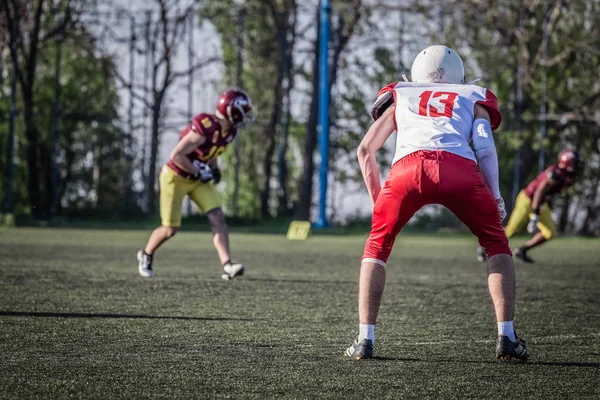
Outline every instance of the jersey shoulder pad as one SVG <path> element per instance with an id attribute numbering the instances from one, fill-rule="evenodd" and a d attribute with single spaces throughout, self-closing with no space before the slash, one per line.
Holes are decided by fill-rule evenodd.
<path id="1" fill-rule="evenodd" d="M 394 104 L 394 94 L 393 96 L 394 88 L 398 82 L 395 82 L 385 86 L 379 91 L 377 99 L 371 108 L 371 116 L 375 122 L 388 108 Z"/>
<path id="2" fill-rule="evenodd" d="M 215 116 L 210 114 L 202 113 L 197 115 L 193 118 L 191 122 L 192 130 L 203 136 L 211 136 L 219 127 L 218 121 Z"/>
<path id="3" fill-rule="evenodd" d="M 490 123 L 492 131 L 496 130 L 499 126 L 501 124 L 502 118 L 498 103 L 498 99 L 494 93 L 488 89 L 484 89 L 485 91 L 485 100 L 481 100 L 476 102 L 476 104 L 479 104 L 486 108 L 486 109 L 490 115 Z"/>

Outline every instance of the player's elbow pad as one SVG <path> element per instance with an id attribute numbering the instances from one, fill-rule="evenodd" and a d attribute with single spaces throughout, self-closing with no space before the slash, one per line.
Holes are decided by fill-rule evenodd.
<path id="1" fill-rule="evenodd" d="M 480 170 L 484 178 L 485 183 L 492 192 L 496 199 L 501 197 L 499 188 L 498 167 L 498 160 L 494 141 L 489 121 L 485 119 L 477 119 L 473 124 L 472 135 L 474 147 Z"/>

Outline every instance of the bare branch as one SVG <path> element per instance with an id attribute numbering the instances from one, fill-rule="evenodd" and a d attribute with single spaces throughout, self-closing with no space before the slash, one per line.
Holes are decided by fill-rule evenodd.
<path id="1" fill-rule="evenodd" d="M 216 56 L 209 58 L 199 62 L 187 70 L 183 71 L 172 72 L 168 81 L 168 85 L 172 84 L 177 79 L 187 75 L 214 63 L 223 61 L 221 57 Z"/>
<path id="2" fill-rule="evenodd" d="M 51 38 L 54 38 L 57 34 L 65 32 L 69 26 L 76 22 L 72 19 L 72 11 L 71 7 L 67 7 L 65 13 L 64 18 L 63 16 L 62 21 L 49 31 L 44 34 L 40 39 L 40 42 L 43 42 Z"/>
<path id="3" fill-rule="evenodd" d="M 146 97 L 140 94 L 133 90 L 134 86 L 132 86 L 132 90 L 129 91 L 130 95 L 131 95 L 136 99 L 142 102 L 146 107 L 151 108 L 153 107 L 153 103 L 149 101 Z M 121 84 L 126 87 L 130 86 L 129 82 L 120 74 L 118 68 L 115 66 L 112 71 L 114 75 Z M 140 90 L 144 91 L 146 88 L 141 85 Z"/>
<path id="4" fill-rule="evenodd" d="M 9 45 L 9 48 L 12 60 L 18 65 L 15 72 L 22 86 L 22 87 L 26 86 L 25 78 L 21 72 L 22 68 L 19 65 L 18 48 L 22 47 L 22 43 L 19 39 L 21 35 L 20 34 L 20 30 L 16 33 L 18 37 L 14 37 L 14 30 L 17 19 L 17 11 L 13 8 L 16 12 L 11 16 L 9 7 L 7 2 L 2 2 L 4 12 L 6 16 L 7 21 L 7 25 L 9 32 L 10 43 L 16 41 L 17 45 L 17 49 L 14 49 L 12 45 Z M 21 16 L 18 16 L 19 21 Z M 14 8 L 14 2 L 13 5 Z"/>
<path id="5" fill-rule="evenodd" d="M 36 62 L 38 47 L 39 38 L 39 34 L 41 27 L 41 15 L 43 10 L 43 6 L 44 0 L 38 0 L 38 7 L 35 13 L 34 24 L 30 42 L 29 53 L 27 60 L 26 58 L 27 72 L 27 81 L 29 84 L 28 89 L 32 91 L 35 73 L 37 62 Z"/>
<path id="6" fill-rule="evenodd" d="M 557 20 L 560 15 L 560 10 L 562 6 L 562 1 L 558 1 L 549 12 L 549 17 L 543 16 L 544 19 L 548 17 L 547 30 L 547 37 L 551 37 L 555 24 Z M 543 47 L 542 40 L 534 58 L 532 64 L 534 66 L 539 64 L 542 56 Z"/>

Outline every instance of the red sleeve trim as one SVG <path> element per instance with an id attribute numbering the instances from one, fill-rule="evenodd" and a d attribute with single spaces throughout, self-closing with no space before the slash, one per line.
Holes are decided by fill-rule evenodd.
<path id="1" fill-rule="evenodd" d="M 394 88 L 398 83 L 399 82 L 394 82 L 392 83 L 387 85 L 382 88 L 379 92 L 377 97 L 378 97 L 387 92 L 395 90 L 394 89 Z"/>
<path id="2" fill-rule="evenodd" d="M 501 113 L 499 109 L 498 100 L 494 93 L 487 89 L 486 90 L 486 97 L 485 101 L 478 101 L 477 104 L 480 104 L 486 108 L 490 115 L 490 123 L 492 131 L 496 130 L 500 125 L 502 121 L 502 117 Z"/>

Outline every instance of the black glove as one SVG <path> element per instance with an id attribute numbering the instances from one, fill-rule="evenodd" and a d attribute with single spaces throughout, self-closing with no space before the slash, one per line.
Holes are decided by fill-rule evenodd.
<path id="1" fill-rule="evenodd" d="M 222 175 L 220 169 L 217 167 L 216 167 L 212 169 L 213 182 L 217 185 L 220 181 L 222 177 Z"/>

